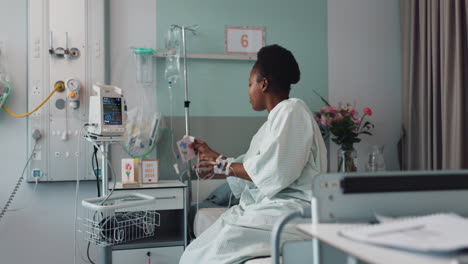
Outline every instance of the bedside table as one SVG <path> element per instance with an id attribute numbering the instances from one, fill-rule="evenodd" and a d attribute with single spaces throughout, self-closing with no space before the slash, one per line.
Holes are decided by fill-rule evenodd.
<path id="1" fill-rule="evenodd" d="M 162 180 L 157 184 L 149 184 L 133 188 L 123 188 L 117 183 L 113 194 L 138 193 L 149 195 L 156 198 L 154 205 L 149 205 L 148 209 L 157 211 L 160 215 L 160 225 L 156 226 L 154 236 L 125 243 L 102 248 L 101 263 L 108 264 L 145 263 L 160 263 L 177 264 L 187 244 L 187 219 L 188 209 L 187 205 L 188 201 L 187 185 L 177 180 Z M 113 182 L 108 185 L 113 188 Z"/>

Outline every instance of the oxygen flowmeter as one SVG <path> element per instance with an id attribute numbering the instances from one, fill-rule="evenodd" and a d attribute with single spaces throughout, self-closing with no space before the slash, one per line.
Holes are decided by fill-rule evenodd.
<path id="1" fill-rule="evenodd" d="M 67 97 L 71 108 L 76 109 L 79 107 L 79 91 L 81 87 L 81 86 L 80 82 L 78 78 L 73 77 L 65 80 L 65 86 L 67 90 Z"/>

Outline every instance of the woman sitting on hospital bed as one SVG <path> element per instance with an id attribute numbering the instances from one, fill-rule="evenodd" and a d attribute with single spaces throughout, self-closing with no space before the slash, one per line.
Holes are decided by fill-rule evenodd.
<path id="1" fill-rule="evenodd" d="M 288 97 L 292 84 L 296 84 L 300 78 L 300 72 L 298 64 L 290 51 L 277 45 L 263 47 L 258 53 L 258 59 L 250 73 L 248 93 L 252 107 L 255 111 L 268 111 L 268 118 L 252 139 L 247 153 L 235 159 L 224 157 L 210 148 L 204 141 L 197 140 L 191 145 L 202 161 L 195 166 L 203 176 L 210 176 L 217 172 L 217 177 L 226 177 L 233 194 L 241 199 L 239 205 L 231 207 L 222 216 L 187 247 L 179 263 L 201 263 L 205 264 L 216 263 L 240 263 L 249 259 L 270 255 L 270 238 L 272 228 L 278 218 L 287 213 L 298 210 L 301 206 L 310 206 L 312 195 L 311 188 L 312 178 L 326 171 L 326 149 L 318 127 L 309 108 L 302 100 Z M 287 240 L 295 240 L 305 238 L 293 229 L 287 229 L 281 237 Z"/>

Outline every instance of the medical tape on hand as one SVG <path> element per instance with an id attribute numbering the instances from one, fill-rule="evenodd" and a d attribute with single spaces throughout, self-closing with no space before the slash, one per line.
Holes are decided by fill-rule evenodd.
<path id="1" fill-rule="evenodd" d="M 223 160 L 219 162 L 216 162 L 215 166 L 214 164 L 214 173 L 219 174 L 224 174 L 224 170 L 226 163 L 226 162 L 227 161 Z"/>
<path id="2" fill-rule="evenodd" d="M 216 161 L 214 165 L 213 163 L 213 172 L 217 174 L 221 174 L 224 173 L 224 166 L 226 161 L 223 159 L 223 155 L 218 155 L 220 156 L 216 158 Z"/>
<path id="3" fill-rule="evenodd" d="M 224 174 L 224 169 L 226 164 L 226 160 L 222 159 L 223 155 L 220 155 L 216 160 L 216 162 L 213 167 L 214 173 L 217 174 Z"/>

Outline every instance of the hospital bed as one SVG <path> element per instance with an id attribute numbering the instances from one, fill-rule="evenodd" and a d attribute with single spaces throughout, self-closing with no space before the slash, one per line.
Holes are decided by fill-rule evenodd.
<path id="1" fill-rule="evenodd" d="M 316 177 L 312 187 L 314 195 L 311 208 L 304 208 L 300 211 L 285 216 L 279 220 L 272 233 L 272 258 L 264 258 L 247 261 L 248 264 L 279 263 L 279 256 L 282 255 L 283 263 L 313 263 L 310 261 L 315 259 L 314 263 L 346 263 L 346 256 L 324 246 L 318 246 L 317 242 L 309 241 L 289 241 L 280 247 L 279 239 L 284 226 L 293 220 L 310 218 L 313 223 L 336 223 L 340 222 L 353 223 L 374 222 L 377 214 L 392 217 L 414 216 L 445 212 L 452 212 L 468 217 L 468 208 L 465 203 L 468 199 L 468 171 L 395 171 L 393 172 L 325 174 Z M 200 211 L 195 220 L 195 231 L 196 235 L 201 233 L 223 213 L 226 209 L 206 209 Z M 312 247 L 316 247 L 316 254 L 312 255 Z M 322 257 L 333 261 L 322 262 Z"/>
<path id="2" fill-rule="evenodd" d="M 375 221 L 376 215 L 393 217 L 417 216 L 438 213 L 451 212 L 468 217 L 468 208 L 465 203 L 468 199 L 468 171 L 395 171 L 395 172 L 331 174 L 324 174 L 315 178 L 312 187 L 314 195 L 310 212 L 307 207 L 301 211 L 284 216 L 277 224 L 272 235 L 272 249 L 273 263 L 279 263 L 280 247 L 279 238 L 283 226 L 293 219 L 311 217 L 312 223 L 363 223 Z M 297 242 L 291 245 L 285 244 L 282 251 L 283 263 L 349 263 L 344 254 L 324 245 L 319 246 L 317 240 L 308 244 Z M 305 258 L 299 254 L 292 254 L 287 251 L 313 252 L 314 254 Z M 309 246 L 308 250 L 303 246 Z"/>
<path id="3" fill-rule="evenodd" d="M 468 198 L 468 171 L 396 171 L 394 172 L 364 173 L 330 174 L 321 175 L 314 179 L 313 188 L 314 198 L 312 206 L 314 219 L 317 222 L 366 222 L 375 220 L 375 214 L 394 217 L 423 215 L 444 212 L 453 212 L 468 217 L 468 208 L 465 202 Z"/>

